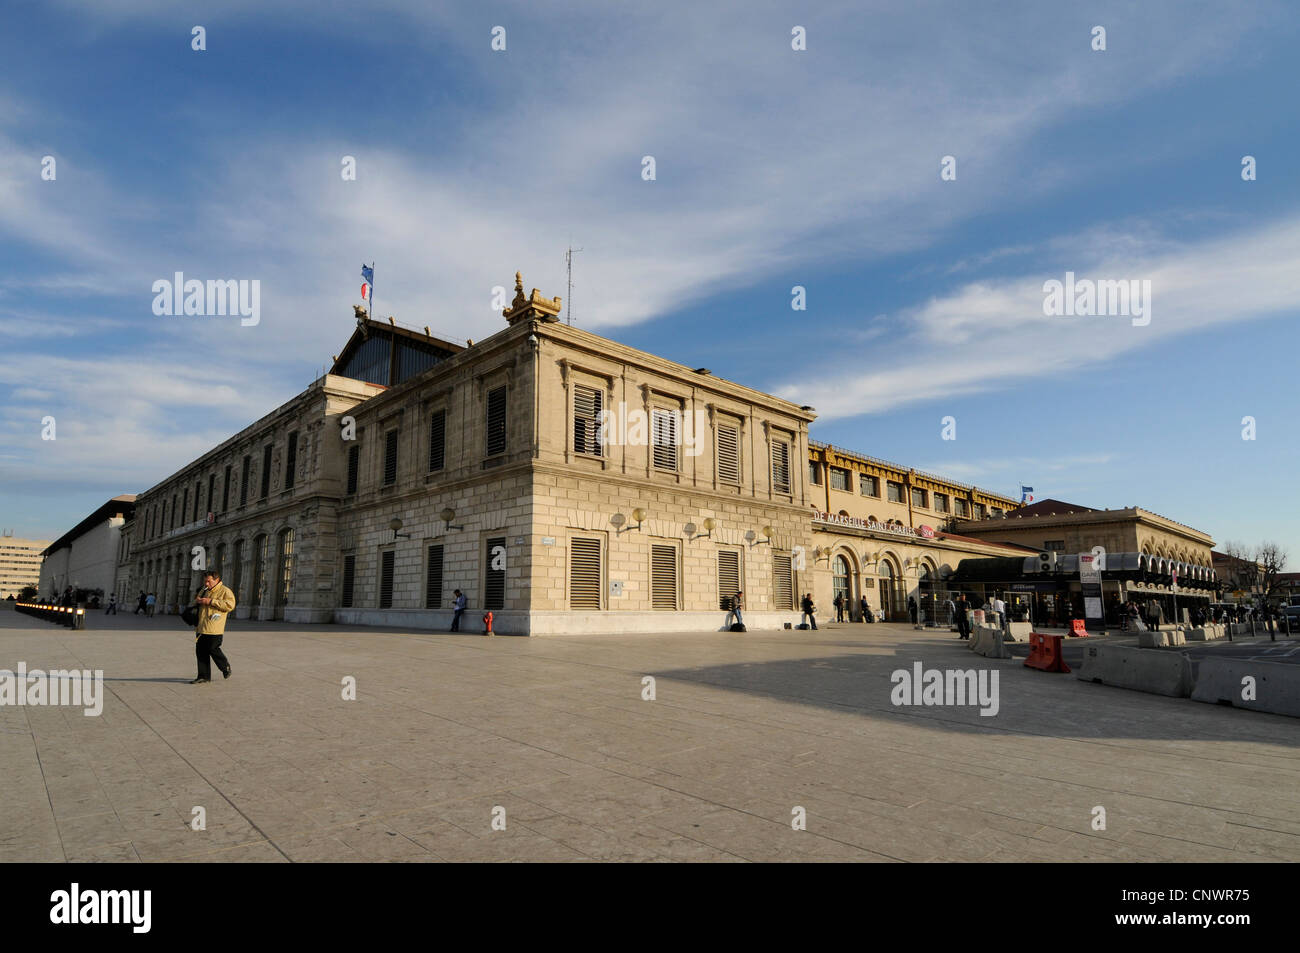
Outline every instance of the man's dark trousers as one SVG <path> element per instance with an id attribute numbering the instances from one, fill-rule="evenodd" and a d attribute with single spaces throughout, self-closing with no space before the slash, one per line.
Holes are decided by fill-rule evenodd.
<path id="1" fill-rule="evenodd" d="M 224 674 L 229 668 L 229 663 L 221 648 L 223 634 L 209 634 L 207 635 L 198 635 L 196 641 L 196 654 L 198 665 L 198 678 L 211 679 L 210 659 L 216 662 L 219 671 Z"/>
<path id="2" fill-rule="evenodd" d="M 455 609 L 450 631 L 454 632 L 458 632 L 461 618 L 465 610 L 463 609 Z"/>

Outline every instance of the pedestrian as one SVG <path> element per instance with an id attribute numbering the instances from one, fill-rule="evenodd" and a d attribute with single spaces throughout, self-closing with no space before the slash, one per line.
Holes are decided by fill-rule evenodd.
<path id="1" fill-rule="evenodd" d="M 198 663 L 198 675 L 190 684 L 207 683 L 211 681 L 210 661 L 215 661 L 224 678 L 230 678 L 231 666 L 221 648 L 227 616 L 236 608 L 235 594 L 221 583 L 221 573 L 217 570 L 206 570 L 203 576 L 203 587 L 193 603 L 199 607 L 199 614 L 196 626 L 196 655 Z"/>
<path id="2" fill-rule="evenodd" d="M 916 625 L 918 621 L 918 606 L 914 597 L 909 596 L 908 601 L 908 610 L 913 625 Z"/>
<path id="3" fill-rule="evenodd" d="M 956 606 L 953 600 L 949 597 L 944 600 L 943 605 L 946 616 L 946 625 L 951 628 L 955 623 L 955 618 Z"/>
<path id="4" fill-rule="evenodd" d="M 870 611 L 867 599 L 865 595 L 860 596 L 860 603 L 861 623 L 867 623 L 870 621 Z"/>
<path id="5" fill-rule="evenodd" d="M 743 592 L 738 591 L 729 601 L 729 609 L 725 625 L 729 628 L 731 627 L 733 615 L 735 620 L 735 624 L 743 626 L 742 612 L 743 608 Z"/>
<path id="6" fill-rule="evenodd" d="M 955 605 L 956 613 L 956 620 L 959 639 L 968 639 L 970 635 L 970 625 L 968 615 L 969 604 L 964 594 L 959 595 Z"/>
<path id="7" fill-rule="evenodd" d="M 993 602 L 993 608 L 999 617 L 997 623 L 1002 629 L 1006 630 L 1006 603 L 999 597 L 995 595 Z"/>
<path id="8" fill-rule="evenodd" d="M 154 615 L 156 604 L 156 594 L 150 592 L 146 598 L 146 616 L 152 618 Z"/>
<path id="9" fill-rule="evenodd" d="M 105 610 L 105 615 L 110 614 L 118 614 L 118 607 L 115 594 L 111 594 L 108 606 Z"/>
<path id="10" fill-rule="evenodd" d="M 836 620 L 838 624 L 844 622 L 844 605 L 845 601 L 843 593 L 837 593 L 833 601 L 833 605 L 836 611 Z"/>
<path id="11" fill-rule="evenodd" d="M 455 598 L 453 605 L 454 612 L 450 632 L 460 632 L 460 620 L 467 607 L 467 598 L 461 590 L 455 588 L 454 592 Z"/>
<path id="12" fill-rule="evenodd" d="M 815 618 L 815 607 L 810 593 L 805 593 L 801 603 L 801 607 L 803 615 L 803 624 L 811 623 L 810 628 L 814 630 L 818 629 Z"/>
<path id="13" fill-rule="evenodd" d="M 143 614 L 147 614 L 146 607 L 147 596 L 144 590 L 140 590 L 137 605 L 133 615 Z"/>

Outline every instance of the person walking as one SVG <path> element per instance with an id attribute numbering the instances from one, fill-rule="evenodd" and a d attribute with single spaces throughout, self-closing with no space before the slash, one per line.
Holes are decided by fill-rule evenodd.
<path id="1" fill-rule="evenodd" d="M 118 614 L 118 606 L 115 594 L 111 594 L 107 608 L 105 610 L 105 615 L 110 614 Z"/>
<path id="2" fill-rule="evenodd" d="M 467 599 L 464 593 L 458 589 L 454 590 L 455 599 L 453 605 L 454 613 L 450 632 L 460 632 L 460 621 L 467 607 Z"/>
<path id="3" fill-rule="evenodd" d="M 147 614 L 146 606 L 147 598 L 145 591 L 140 590 L 137 605 L 133 615 L 143 614 Z"/>
<path id="4" fill-rule="evenodd" d="M 837 593 L 833 601 L 833 605 L 836 611 L 836 620 L 838 624 L 844 622 L 844 605 L 845 601 L 842 593 Z"/>
<path id="5" fill-rule="evenodd" d="M 203 576 L 203 587 L 193 603 L 199 607 L 199 614 L 196 626 L 196 655 L 198 663 L 198 675 L 190 684 L 207 683 L 211 681 L 210 661 L 215 661 L 224 678 L 230 678 L 231 666 L 221 648 L 227 616 L 233 611 L 236 605 L 234 594 L 221 583 L 221 573 L 216 570 L 206 570 Z"/>
<path id="6" fill-rule="evenodd" d="M 743 592 L 739 591 L 729 600 L 729 609 L 725 625 L 730 628 L 734 616 L 735 624 L 743 626 L 742 612 L 743 608 Z"/>
<path id="7" fill-rule="evenodd" d="M 918 622 L 918 606 L 915 598 L 910 596 L 908 597 L 908 609 L 912 624 L 915 626 Z"/>
<path id="8" fill-rule="evenodd" d="M 956 620 L 959 639 L 968 639 L 970 635 L 970 625 L 967 613 L 969 605 L 964 594 L 960 594 L 956 603 Z"/>
<path id="9" fill-rule="evenodd" d="M 153 617 L 156 605 L 156 595 L 151 592 L 146 596 L 146 617 Z"/>
<path id="10" fill-rule="evenodd" d="M 814 630 L 818 629 L 815 618 L 815 607 L 810 593 L 805 593 L 801 602 L 804 624 L 810 623 L 810 628 Z"/>
<path id="11" fill-rule="evenodd" d="M 867 599 L 865 595 L 860 596 L 860 605 L 859 605 L 861 616 L 860 622 L 867 623 L 870 621 L 870 611 Z"/>

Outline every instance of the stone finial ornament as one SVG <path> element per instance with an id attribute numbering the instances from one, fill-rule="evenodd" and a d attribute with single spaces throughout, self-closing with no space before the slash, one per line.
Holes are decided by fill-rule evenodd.
<path id="1" fill-rule="evenodd" d="M 515 293 L 510 309 L 503 310 L 503 315 L 511 326 L 520 321 L 533 320 L 556 322 L 562 306 L 561 297 L 549 299 L 542 296 L 538 289 L 533 288 L 529 297 L 525 297 L 521 272 L 516 271 Z"/>

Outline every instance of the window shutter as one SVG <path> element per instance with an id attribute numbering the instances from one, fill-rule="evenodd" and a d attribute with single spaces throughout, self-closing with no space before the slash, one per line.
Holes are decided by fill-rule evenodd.
<path id="1" fill-rule="evenodd" d="M 721 550 L 717 554 L 717 568 L 719 608 L 724 610 L 731 609 L 730 600 L 742 588 L 740 584 L 739 553 L 733 551 Z"/>
<path id="2" fill-rule="evenodd" d="M 445 409 L 441 409 L 431 415 L 430 434 L 429 471 L 443 470 L 445 463 L 445 431 L 446 413 Z"/>
<path id="3" fill-rule="evenodd" d="M 359 447 L 355 444 L 349 448 L 347 466 L 347 494 L 352 494 L 356 493 L 358 485 L 359 455 Z"/>
<path id="4" fill-rule="evenodd" d="M 440 608 L 443 583 L 444 546 L 440 545 L 429 545 L 427 552 L 426 583 L 426 592 L 425 607 L 431 609 Z"/>
<path id="5" fill-rule="evenodd" d="M 393 589 L 395 553 L 392 549 L 382 552 L 381 561 L 380 598 L 380 608 L 391 608 L 393 601 Z"/>
<path id="6" fill-rule="evenodd" d="M 394 429 L 386 432 L 385 449 L 384 478 L 384 486 L 396 484 L 398 457 L 398 430 Z"/>
<path id="7" fill-rule="evenodd" d="M 774 554 L 774 609 L 794 609 L 793 595 L 794 589 L 793 581 L 792 560 L 791 556 L 787 554 Z"/>
<path id="8" fill-rule="evenodd" d="M 653 545 L 651 556 L 651 584 L 652 608 L 658 610 L 676 610 L 678 606 L 677 593 L 677 550 L 675 546 L 667 545 Z"/>
<path id="9" fill-rule="evenodd" d="M 790 449 L 789 444 L 783 441 L 774 441 L 772 445 L 772 457 L 773 487 L 776 492 L 787 494 L 791 492 L 790 474 Z"/>
<path id="10" fill-rule="evenodd" d="M 582 385 L 576 385 L 574 395 L 574 452 L 600 455 L 603 451 L 602 442 L 598 437 L 601 412 L 603 407 L 603 391 Z"/>
<path id="11" fill-rule="evenodd" d="M 488 538 L 487 543 L 485 577 L 485 595 L 484 608 L 488 610 L 500 610 L 504 608 L 504 601 L 506 569 L 492 569 L 493 551 L 498 547 L 505 547 L 506 537 Z"/>
<path id="12" fill-rule="evenodd" d="M 599 610 L 601 606 L 601 541 L 597 538 L 572 538 L 570 542 L 570 592 L 569 605 L 571 609 Z"/>
<path id="13" fill-rule="evenodd" d="M 676 472 L 678 468 L 677 451 L 678 444 L 677 417 L 672 411 L 657 408 L 652 410 L 653 450 L 653 464 L 655 468 Z"/>
<path id="14" fill-rule="evenodd" d="M 741 479 L 740 460 L 740 434 L 738 428 L 720 424 L 717 430 L 717 456 L 718 478 L 720 482 L 739 483 Z"/>
<path id="15" fill-rule="evenodd" d="M 487 398 L 486 443 L 486 455 L 491 456 L 505 452 L 507 444 L 506 398 L 507 394 L 506 387 L 502 386 L 489 391 Z"/>
<path id="16" fill-rule="evenodd" d="M 345 555 L 343 561 L 343 568 L 341 602 L 342 607 L 352 607 L 354 598 L 355 570 L 355 555 Z M 236 551 L 236 561 L 239 557 L 237 546 Z"/>

